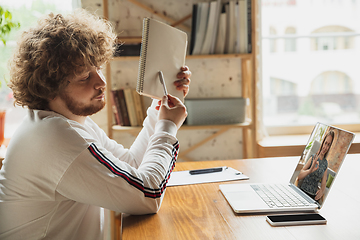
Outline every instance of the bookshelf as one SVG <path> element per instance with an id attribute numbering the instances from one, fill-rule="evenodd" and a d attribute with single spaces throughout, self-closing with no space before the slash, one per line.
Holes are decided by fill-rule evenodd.
<path id="1" fill-rule="evenodd" d="M 206 136 L 201 139 L 194 142 L 187 149 L 181 150 L 178 157 L 188 162 L 195 159 L 188 158 L 187 154 L 201 147 L 223 134 L 234 129 L 241 129 L 242 133 L 242 158 L 256 157 L 256 120 L 256 102 L 255 63 L 255 22 L 256 0 L 251 1 L 252 7 L 252 53 L 244 54 L 222 54 L 200 55 L 187 55 L 186 62 L 195 77 L 193 72 L 198 70 L 192 68 L 188 61 L 194 62 L 201 61 L 214 61 L 223 60 L 224 62 L 235 61 L 239 62 L 238 68 L 241 69 L 241 77 L 240 90 L 236 93 L 238 97 L 244 97 L 249 99 L 249 104 L 246 110 L 246 119 L 244 123 L 238 124 L 216 125 L 202 125 L 191 126 L 185 125 L 181 127 L 179 133 L 183 131 L 207 130 L 212 133 Z M 112 68 L 112 63 L 120 62 L 122 63 L 135 62 L 139 62 L 139 56 L 123 56 L 115 57 L 106 67 L 106 77 L 108 86 L 107 91 L 108 100 L 107 109 L 108 136 L 113 139 L 115 133 L 126 133 L 135 137 L 141 129 L 141 127 L 131 127 L 114 125 L 112 107 L 109 100 L 112 88 L 114 87 L 114 81 L 113 72 L 117 70 Z M 132 8 L 137 8 L 141 11 L 147 12 L 150 16 L 157 16 L 161 20 L 166 21 L 172 25 L 187 32 L 189 37 L 190 29 L 183 23 L 187 20 L 191 19 L 191 9 L 189 14 L 184 13 L 185 17 L 176 20 L 164 15 L 164 11 L 159 11 L 153 10 L 156 6 L 148 4 L 153 7 L 149 7 L 145 4 L 150 0 L 143 1 L 131 0 L 123 0 L 133 4 Z M 119 40 L 129 43 L 137 43 L 141 42 L 141 36 L 136 35 L 135 37 L 131 36 L 120 37 Z M 105 18 L 112 20 L 109 16 L 109 4 L 108 0 L 103 0 L 103 14 Z M 191 93 L 195 92 L 192 97 L 198 97 L 197 91 L 197 87 L 193 87 L 194 80 L 192 76 L 192 82 L 189 89 Z M 132 87 L 136 86 L 136 76 L 133 80 Z M 212 71 L 212 69 L 201 69 L 201 71 Z M 183 3 L 174 1 L 174 4 L 181 4 Z M 130 87 L 128 86 L 120 86 L 123 87 Z"/>

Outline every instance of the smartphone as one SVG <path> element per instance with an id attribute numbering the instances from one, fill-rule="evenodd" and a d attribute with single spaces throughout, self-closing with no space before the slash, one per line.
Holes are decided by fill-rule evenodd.
<path id="1" fill-rule="evenodd" d="M 266 217 L 266 220 L 270 225 L 275 226 L 284 226 L 299 225 L 320 224 L 326 224 L 326 219 L 319 214 L 315 213 L 310 213 L 312 214 L 302 214 L 272 215 Z"/>

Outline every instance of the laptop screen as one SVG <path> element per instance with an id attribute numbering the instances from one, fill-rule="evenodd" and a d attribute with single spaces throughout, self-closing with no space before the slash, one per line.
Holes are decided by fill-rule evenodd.
<path id="1" fill-rule="evenodd" d="M 354 134 L 350 132 L 331 126 L 317 122 L 311 134 L 308 142 L 302 154 L 291 179 L 290 182 L 295 185 L 312 198 L 316 200 L 321 206 L 326 198 L 337 174 L 347 153 L 354 138 Z"/>

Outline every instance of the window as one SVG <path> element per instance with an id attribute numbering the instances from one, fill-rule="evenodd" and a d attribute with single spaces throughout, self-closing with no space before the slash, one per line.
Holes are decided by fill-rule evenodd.
<path id="1" fill-rule="evenodd" d="M 291 95 L 296 94 L 296 92 L 297 84 L 290 81 L 276 78 L 271 78 L 270 80 L 271 94 L 276 95 Z"/>
<path id="2" fill-rule="evenodd" d="M 312 38 L 312 46 L 314 46 L 314 50 L 332 50 L 347 49 L 354 48 L 354 37 L 353 35 L 354 31 L 346 27 L 340 26 L 326 26 L 315 30 L 311 33 L 316 37 Z"/>
<path id="3" fill-rule="evenodd" d="M 19 107 L 14 107 L 11 90 L 6 85 L 4 81 L 9 79 L 9 74 L 7 65 L 9 59 L 16 44 L 17 37 L 24 30 L 35 24 L 38 18 L 43 15 L 51 12 L 58 13 L 64 13 L 72 11 L 72 0 L 0 0 L 0 5 L 5 9 L 11 11 L 13 21 L 20 23 L 21 27 L 18 29 L 14 29 L 8 36 L 6 46 L 4 46 L 0 41 L 0 76 L 2 84 L 0 91 L 0 108 L 7 108 L 5 128 L 5 138 L 10 138 L 22 120 L 26 113 L 26 109 Z"/>
<path id="4" fill-rule="evenodd" d="M 311 114 L 327 121 L 346 123 L 352 123 L 352 119 L 357 116 L 357 103 L 356 94 L 353 93 L 353 82 L 346 74 L 342 72 L 332 71 L 322 73 L 318 76 L 312 81 L 309 96 L 309 103 L 307 104 L 312 104 L 313 108 L 318 110 Z"/>
<path id="5" fill-rule="evenodd" d="M 285 39 L 285 52 L 292 52 L 296 51 L 296 37 L 295 39 L 296 29 L 293 27 L 288 27 L 287 29 L 286 27 L 285 34 L 289 36 L 286 38 Z"/>
<path id="6" fill-rule="evenodd" d="M 298 99 L 293 95 L 296 95 L 297 89 L 297 84 L 293 82 L 286 80 L 275 78 L 271 78 L 270 81 L 270 85 L 271 95 L 276 96 L 274 99 L 275 108 L 279 110 L 277 111 L 283 113 L 289 112 L 293 112 L 298 106 Z"/>
<path id="7" fill-rule="evenodd" d="M 294 129 L 304 129 L 303 126 L 314 126 L 317 121 L 338 126 L 359 126 L 360 122 L 360 54 L 360 26 L 357 21 L 360 14 L 360 1 L 347 0 L 337 1 L 326 0 L 322 1 L 303 0 L 299 1 L 273 0 L 262 0 L 261 11 L 261 41 L 263 100 L 263 122 L 270 135 L 279 129 L 290 126 Z M 283 46 L 283 50 L 274 48 L 276 42 L 278 47 Z M 344 127 L 350 131 L 349 127 Z"/>
<path id="8" fill-rule="evenodd" d="M 277 42 L 276 38 L 274 38 L 270 40 L 270 52 L 276 52 L 277 48 L 276 49 Z M 275 36 L 276 35 L 276 31 L 274 27 L 270 27 L 269 31 L 269 35 L 271 36 Z"/>
<path id="9" fill-rule="evenodd" d="M 312 81 L 311 86 L 310 93 L 313 94 L 348 94 L 352 93 L 353 87 L 352 80 L 345 73 L 336 71 L 328 71 L 323 73 L 322 73 L 318 76 Z"/>

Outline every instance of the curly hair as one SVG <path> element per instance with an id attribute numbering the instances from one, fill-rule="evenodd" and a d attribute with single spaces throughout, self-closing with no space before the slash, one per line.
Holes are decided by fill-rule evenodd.
<path id="1" fill-rule="evenodd" d="M 99 67 L 111 59 L 113 55 L 116 36 L 110 23 L 84 10 L 79 10 L 66 16 L 59 14 L 55 15 L 52 13 L 39 20 L 37 26 L 26 31 L 22 35 L 17 45 L 14 55 L 9 61 L 10 73 L 10 81 L 9 86 L 13 91 L 15 102 L 14 104 L 31 109 L 39 109 L 44 110 L 48 109 L 48 104 L 49 100 L 54 98 L 58 95 L 60 91 L 66 87 L 69 78 L 73 77 L 83 72 L 88 68 L 92 66 Z"/>

